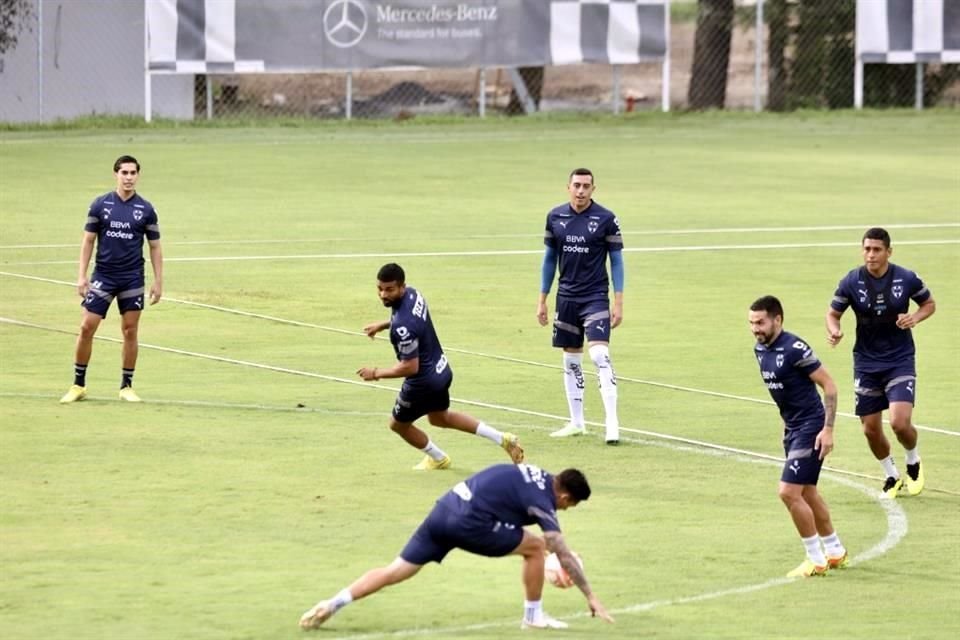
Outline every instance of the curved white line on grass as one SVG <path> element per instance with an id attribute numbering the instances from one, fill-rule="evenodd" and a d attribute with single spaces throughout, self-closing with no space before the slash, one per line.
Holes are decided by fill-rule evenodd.
<path id="1" fill-rule="evenodd" d="M 646 230 L 623 231 L 624 236 L 692 235 L 706 234 L 743 233 L 830 231 L 862 230 L 864 225 L 824 225 L 818 226 L 767 227 L 746 227 Z M 353 239 L 354 238 L 312 238 L 232 240 L 206 240 L 173 242 L 166 242 L 164 246 L 262 245 L 277 244 L 303 244 L 312 243 L 327 244 L 333 241 Z M 960 228 L 960 223 L 917 223 L 915 224 L 880 224 L 876 226 L 888 229 L 923 229 Z M 542 234 L 472 234 L 457 236 L 458 239 L 542 238 Z M 45 249 L 60 248 L 76 248 L 76 243 L 68 244 L 46 244 L 0 245 L 0 250 Z"/>
<path id="2" fill-rule="evenodd" d="M 184 305 L 198 307 L 240 316 L 270 321 L 288 325 L 315 329 L 338 334 L 367 337 L 363 332 L 343 329 L 294 320 L 215 305 L 174 298 L 166 296 L 166 301 Z M 770 400 L 724 393 L 641 379 L 618 374 L 618 380 L 677 391 L 681 391 L 722 398 L 769 405 L 775 404 Z M 518 364 L 554 369 L 563 369 L 559 365 L 551 364 L 505 356 L 457 348 L 447 346 L 445 351 Z M 35 276 L 0 271 L 0 275 L 75 287 L 75 283 Z M 915 428 L 944 435 L 960 437 L 960 433 L 943 428 L 914 424 Z M 848 418 L 858 418 L 855 414 L 838 411 L 837 415 Z M 596 372 L 588 372 L 588 375 L 596 376 Z M 388 340 L 378 335 L 377 340 Z M 884 419 L 884 423 L 889 423 L 889 419 Z"/>
<path id="3" fill-rule="evenodd" d="M 164 261 L 185 263 L 202 262 L 218 262 L 287 260 L 372 259 L 419 257 L 480 257 L 542 255 L 543 249 L 535 250 L 498 250 L 367 253 L 293 254 L 230 256 L 164 257 Z M 648 253 L 702 251 L 756 250 L 771 250 L 817 248 L 835 248 L 840 247 L 848 249 L 852 246 L 850 242 L 824 242 L 822 243 L 791 243 L 677 246 L 653 247 L 629 247 L 622 250 L 626 253 Z M 939 239 L 935 240 L 897 241 L 897 246 L 912 245 L 937 245 L 960 244 L 960 239 Z M 14 261 L 6 264 L 20 266 L 32 266 L 74 264 L 77 260 L 52 260 L 50 261 Z"/>

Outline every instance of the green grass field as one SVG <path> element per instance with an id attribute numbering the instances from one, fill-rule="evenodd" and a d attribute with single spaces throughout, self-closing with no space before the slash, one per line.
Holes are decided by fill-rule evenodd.
<path id="1" fill-rule="evenodd" d="M 569 542 L 583 557 L 593 588 L 618 620 L 612 627 L 588 617 L 580 593 L 547 588 L 545 609 L 572 624 L 566 638 L 947 638 L 960 634 L 960 117 L 954 112 L 866 114 L 692 115 L 269 127 L 19 130 L 0 135 L 0 638 L 300 639 L 299 614 L 370 567 L 391 561 L 438 495 L 467 475 L 507 457 L 482 438 L 427 428 L 455 460 L 451 471 L 421 474 L 409 470 L 421 457 L 385 427 L 397 384 L 360 384 L 355 369 L 391 363 L 389 343 L 361 336 L 362 325 L 387 317 L 375 294 L 375 272 L 385 261 L 401 262 L 411 284 L 423 290 L 456 375 L 453 406 L 520 435 L 531 461 L 553 471 L 578 465 L 592 481 L 594 497 L 560 517 Z M 597 173 L 597 200 L 618 213 L 625 233 L 627 282 L 625 320 L 612 339 L 626 443 L 614 450 L 597 436 L 561 443 L 547 437 L 566 414 L 557 353 L 535 318 L 544 215 L 564 199 L 567 172 L 582 164 Z M 895 261 L 919 272 L 937 299 L 938 313 L 916 330 L 919 369 L 917 422 L 928 487 L 921 497 L 879 500 L 880 474 L 853 415 L 850 342 L 832 351 L 824 342 L 823 315 L 839 278 L 860 263 L 859 237 L 871 225 L 889 226 Z M 777 495 L 780 425 L 758 374 L 745 314 L 750 301 L 768 292 L 784 300 L 787 329 L 809 339 L 842 388 L 835 449 L 820 485 L 855 564 L 822 580 L 788 582 L 780 577 L 802 559 L 801 544 Z M 88 374 L 89 400 L 69 407 L 56 402 L 71 383 L 74 338 L 80 315 L 74 284 L 80 234 L 90 200 L 113 187 L 112 161 L 127 152 L 143 163 L 140 192 L 159 209 L 166 263 L 165 300 L 144 314 L 136 382 L 143 405 L 119 404 L 119 328 L 115 308 L 101 327 Z M 342 610 L 316 638 L 521 638 L 520 560 L 488 560 L 456 552 L 414 579 Z M 603 420 L 599 393 L 590 384 L 586 400 L 589 420 Z M 843 324 L 851 340 L 855 321 L 848 312 Z"/>

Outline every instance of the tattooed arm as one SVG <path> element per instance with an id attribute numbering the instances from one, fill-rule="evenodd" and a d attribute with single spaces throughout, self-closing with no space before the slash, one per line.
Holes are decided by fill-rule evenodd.
<path id="1" fill-rule="evenodd" d="M 608 622 L 614 622 L 613 618 L 607 613 L 604 607 L 593 593 L 588 582 L 583 569 L 566 544 L 562 535 L 559 531 L 550 531 L 544 533 L 547 550 L 556 554 L 562 567 L 585 596 L 592 615 L 599 616 Z"/>

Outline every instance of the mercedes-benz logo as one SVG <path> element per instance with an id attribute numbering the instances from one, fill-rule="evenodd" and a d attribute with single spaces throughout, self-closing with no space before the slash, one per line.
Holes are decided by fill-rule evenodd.
<path id="1" fill-rule="evenodd" d="M 362 4 L 357 0 L 336 0 L 328 6 L 323 16 L 323 25 L 325 34 L 329 42 L 339 48 L 348 48 L 357 44 L 365 34 L 368 25 L 367 14 Z"/>

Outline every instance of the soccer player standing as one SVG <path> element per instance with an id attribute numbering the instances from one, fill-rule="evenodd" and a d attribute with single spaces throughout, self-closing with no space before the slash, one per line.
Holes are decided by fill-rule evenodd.
<path id="1" fill-rule="evenodd" d="M 612 366 L 609 348 L 611 330 L 621 324 L 623 313 L 624 269 L 622 255 L 623 242 L 619 222 L 615 214 L 592 200 L 596 186 L 590 169 L 578 168 L 570 174 L 568 182 L 569 203 L 556 207 L 547 214 L 544 239 L 545 249 L 537 316 L 540 326 L 546 326 L 548 319 L 547 297 L 559 264 L 559 279 L 552 342 L 553 346 L 563 349 L 564 384 L 571 420 L 566 426 L 552 433 L 553 438 L 586 434 L 583 405 L 584 379 L 582 364 L 584 337 L 588 343 L 588 352 L 596 368 L 605 412 L 605 441 L 614 446 L 619 442 L 616 375 Z M 615 301 L 611 308 L 606 263 L 609 254 Z"/>
<path id="2" fill-rule="evenodd" d="M 468 432 L 489 439 L 503 448 L 515 463 L 522 462 L 524 454 L 516 435 L 499 431 L 466 414 L 450 411 L 449 389 L 453 375 L 434 328 L 425 299 L 420 292 L 405 284 L 405 272 L 398 264 L 388 263 L 378 271 L 378 295 L 383 305 L 392 309 L 390 321 L 372 323 L 364 327 L 364 332 L 372 339 L 378 332 L 388 329 L 397 360 L 391 367 L 363 367 L 356 372 L 363 380 L 372 381 L 388 378 L 405 378 L 395 403 L 389 427 L 409 444 L 425 453 L 423 459 L 414 470 L 437 470 L 449 468 L 452 460 L 413 422 L 426 414 L 431 425 Z"/>
<path id="3" fill-rule="evenodd" d="M 554 619 L 542 610 L 545 551 L 556 553 L 563 567 L 586 598 L 591 614 L 612 623 L 613 619 L 592 591 L 581 566 L 567 546 L 559 526 L 557 511 L 574 507 L 589 498 L 591 490 L 584 475 L 578 469 L 567 469 L 555 476 L 531 464 L 491 466 L 460 482 L 440 498 L 397 557 L 387 566 L 370 570 L 330 599 L 319 602 L 300 618 L 300 627 L 306 630 L 318 628 L 339 610 L 354 601 L 373 594 L 386 587 L 411 578 L 427 563 L 442 561 L 452 549 L 461 549 L 480 556 L 493 557 L 519 555 L 523 557 L 524 613 L 520 628 L 545 629 L 561 629 L 569 627 L 567 623 Z M 539 537 L 522 527 L 537 524 L 545 535 Z"/>
<path id="4" fill-rule="evenodd" d="M 77 286 L 83 309 L 80 330 L 76 341 L 74 383 L 59 402 L 70 403 L 84 399 L 87 395 L 85 379 L 95 334 L 111 303 L 115 298 L 120 313 L 123 340 L 122 355 L 122 375 L 119 396 L 124 401 L 139 402 L 140 398 L 133 389 L 132 384 L 138 353 L 138 328 L 144 304 L 145 282 L 143 242 L 147 238 L 154 279 L 149 291 L 150 304 L 158 303 L 162 295 L 163 260 L 157 214 L 153 206 L 135 191 L 140 174 L 140 165 L 134 157 L 125 154 L 114 162 L 116 189 L 95 199 L 90 207 L 81 244 Z M 96 244 L 96 262 L 92 278 L 88 280 L 87 273 L 92 254 Z"/>
<path id="5" fill-rule="evenodd" d="M 763 380 L 779 410 L 784 426 L 783 444 L 786 458 L 779 486 L 779 496 L 788 510 L 805 547 L 806 558 L 800 565 L 788 573 L 787 577 L 804 577 L 825 575 L 828 569 L 845 567 L 848 563 L 847 553 L 833 527 L 828 507 L 818 491 L 817 484 L 823 461 L 833 448 L 833 432 L 837 406 L 837 388 L 833 379 L 805 341 L 783 329 L 783 310 L 780 301 L 771 295 L 758 298 L 751 306 L 748 317 L 751 330 L 757 341 L 754 349 Z M 822 403 L 816 385 L 823 389 Z"/>
<path id="6" fill-rule="evenodd" d="M 924 475 L 918 448 L 918 434 L 911 421 L 916 391 L 915 347 L 911 329 L 934 313 L 936 306 L 931 293 L 916 273 L 889 262 L 892 253 L 890 234 L 882 228 L 868 229 L 861 240 L 864 266 L 851 270 L 839 283 L 826 314 L 827 340 L 833 347 L 842 340 L 841 317 L 848 307 L 852 307 L 857 318 L 856 335 L 853 353 L 856 414 L 860 417 L 865 437 L 873 454 L 880 463 L 886 476 L 882 492 L 895 498 L 903 483 L 892 456 L 890 444 L 883 430 L 882 411 L 889 408 L 889 420 L 894 433 L 906 452 L 907 490 L 910 495 L 918 495 L 924 487 Z M 909 312 L 911 298 L 919 306 L 913 313 Z"/>

